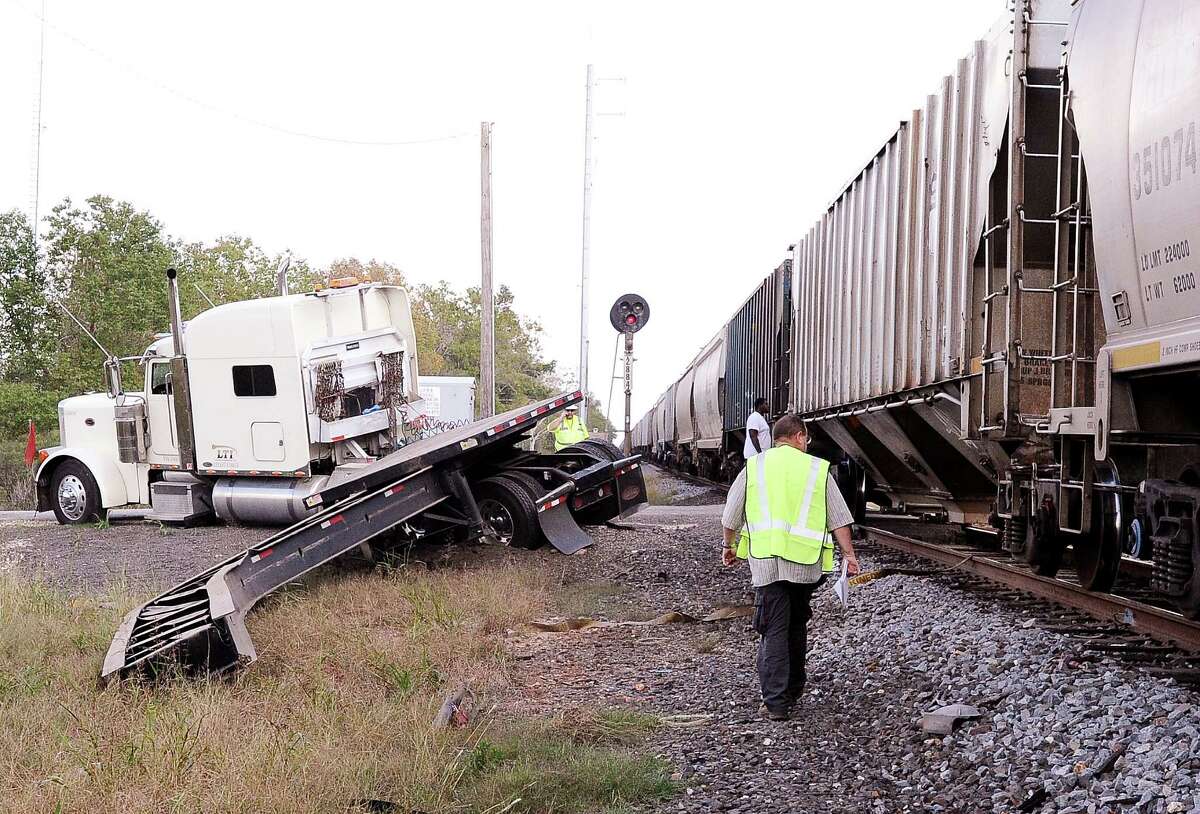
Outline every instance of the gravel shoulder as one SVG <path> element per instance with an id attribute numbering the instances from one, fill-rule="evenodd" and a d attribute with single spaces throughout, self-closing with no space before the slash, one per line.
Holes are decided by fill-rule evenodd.
<path id="1" fill-rule="evenodd" d="M 745 618 L 721 622 L 596 627 L 562 633 L 514 634 L 514 646 L 527 662 L 524 705 L 550 710 L 576 706 L 627 705 L 663 716 L 668 721 L 654 747 L 676 766 L 685 793 L 663 810 L 748 812 L 821 811 L 911 812 L 1050 811 L 1063 812 L 1200 812 L 1200 701 L 1193 692 L 1131 671 L 1114 661 L 1081 661 L 1063 636 L 1036 629 L 1022 613 L 928 577 L 890 576 L 855 589 L 848 611 L 842 609 L 827 587 L 817 593 L 811 634 L 809 690 L 795 719 L 782 725 L 761 719 L 753 664 L 755 639 Z M 714 515 L 662 506 L 639 512 L 635 531 L 598 530 L 598 546 L 564 561 L 564 594 L 572 613 L 610 620 L 645 620 L 674 609 L 700 618 L 716 607 L 752 603 L 746 568 L 724 569 L 716 559 L 720 525 Z M 923 733 L 915 721 L 924 713 L 953 702 L 976 705 L 983 715 L 944 737 Z"/>
<path id="2" fill-rule="evenodd" d="M 17 572 L 38 578 L 73 595 L 121 590 L 137 593 L 161 590 L 269 535 L 272 530 L 232 526 L 172 527 L 137 519 L 113 520 L 110 525 L 63 526 L 50 519 L 0 519 L 0 572 Z"/>

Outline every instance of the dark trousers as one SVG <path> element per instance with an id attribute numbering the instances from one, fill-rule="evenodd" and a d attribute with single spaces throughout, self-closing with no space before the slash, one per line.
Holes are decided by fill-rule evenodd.
<path id="1" fill-rule="evenodd" d="M 778 581 L 756 589 L 754 628 L 760 635 L 757 664 L 763 702 L 770 709 L 785 709 L 798 700 L 804 688 L 807 639 L 807 624 L 812 615 L 810 604 L 816 584 L 800 584 L 783 581 Z"/>

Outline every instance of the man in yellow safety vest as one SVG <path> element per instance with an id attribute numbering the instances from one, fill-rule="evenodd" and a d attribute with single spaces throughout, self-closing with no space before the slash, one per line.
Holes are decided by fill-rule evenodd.
<path id="1" fill-rule="evenodd" d="M 557 427 L 553 429 L 555 452 L 589 438 L 588 433 L 579 418 L 577 405 L 567 407 L 561 420 Z"/>
<path id="2" fill-rule="evenodd" d="M 857 575 L 859 568 L 849 531 L 854 519 L 829 471 L 829 462 L 806 453 L 808 434 L 802 418 L 789 413 L 774 425 L 772 447 L 751 458 L 729 491 L 722 519 L 724 536 L 723 563 L 729 567 L 739 558 L 748 560 L 756 595 L 754 627 L 760 636 L 757 663 L 763 704 L 771 720 L 786 720 L 804 689 L 808 621 L 811 617 L 810 602 L 815 589 L 833 569 L 833 536 L 846 562 L 848 573 Z"/>

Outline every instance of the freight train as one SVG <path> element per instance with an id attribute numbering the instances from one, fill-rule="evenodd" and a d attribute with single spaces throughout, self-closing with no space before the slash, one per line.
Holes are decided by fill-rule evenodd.
<path id="1" fill-rule="evenodd" d="M 710 478 L 728 479 L 740 469 L 744 422 L 756 397 L 768 397 L 773 417 L 790 410 L 803 415 L 861 510 L 868 500 L 893 510 L 937 514 L 948 522 L 994 528 L 1002 547 L 1046 575 L 1056 574 L 1070 548 L 1080 583 L 1100 592 L 1111 588 L 1123 563 L 1133 558 L 1149 565 L 1152 589 L 1192 618 L 1200 618 L 1200 162 L 1197 130 L 1200 118 L 1200 3 L 1184 0 L 1018 0 L 884 144 L 632 431 L 634 448 L 654 459 Z"/>

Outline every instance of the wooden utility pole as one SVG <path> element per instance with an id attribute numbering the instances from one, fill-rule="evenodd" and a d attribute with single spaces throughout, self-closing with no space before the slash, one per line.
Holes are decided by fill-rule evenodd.
<path id="1" fill-rule="evenodd" d="M 484 121 L 481 125 L 481 250 L 482 282 L 481 286 L 480 417 L 487 417 L 495 414 L 495 351 L 492 255 L 492 213 L 490 156 L 492 123 Z"/>

